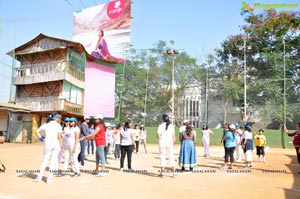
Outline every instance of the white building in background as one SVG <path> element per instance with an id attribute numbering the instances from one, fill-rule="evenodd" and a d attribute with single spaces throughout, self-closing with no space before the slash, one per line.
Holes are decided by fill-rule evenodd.
<path id="1" fill-rule="evenodd" d="M 208 93 L 207 100 L 207 104 L 206 101 L 205 85 L 202 86 L 198 84 L 191 85 L 187 86 L 184 91 L 182 96 L 178 98 L 178 119 L 181 126 L 184 119 L 189 120 L 190 124 L 197 128 L 202 128 L 202 125 L 207 122 L 210 128 L 221 128 L 224 118 L 224 108 L 221 106 L 222 102 L 222 96 L 215 95 L 216 89 L 210 89 Z M 233 106 L 231 102 L 227 108 L 227 113 L 226 122 L 235 122 L 233 123 L 239 122 L 240 118 L 239 107 Z M 214 92 L 214 95 L 209 95 Z"/>
<path id="2" fill-rule="evenodd" d="M 185 119 L 189 120 L 190 124 L 197 128 L 201 127 L 204 120 L 203 118 L 205 113 L 205 93 L 203 96 L 202 92 L 204 93 L 200 86 L 198 85 L 189 85 L 184 91 L 183 96 L 178 99 L 178 105 L 179 103 L 178 110 L 178 118 L 181 124 Z"/>

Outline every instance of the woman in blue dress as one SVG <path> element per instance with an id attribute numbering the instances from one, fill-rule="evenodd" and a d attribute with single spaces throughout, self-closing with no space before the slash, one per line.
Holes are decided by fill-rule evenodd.
<path id="1" fill-rule="evenodd" d="M 190 171 L 194 170 L 192 169 L 197 166 L 196 154 L 195 143 L 196 139 L 195 131 L 193 131 L 192 126 L 188 125 L 185 130 L 184 133 L 180 134 L 180 136 L 179 138 L 181 142 L 180 152 L 179 159 L 179 165 L 184 172 L 185 169 L 189 169 Z"/>

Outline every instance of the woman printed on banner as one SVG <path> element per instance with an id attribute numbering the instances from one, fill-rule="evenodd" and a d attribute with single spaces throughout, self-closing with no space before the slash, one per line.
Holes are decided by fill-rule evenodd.
<path id="1" fill-rule="evenodd" d="M 123 63 L 124 61 L 124 59 L 122 58 L 118 58 L 111 55 L 108 49 L 108 46 L 105 39 L 104 38 L 104 31 L 102 30 L 101 29 L 98 33 L 98 38 L 97 43 L 95 47 L 95 50 L 91 52 L 91 55 L 97 58 L 102 59 L 106 59 L 112 61 L 117 61 L 119 63 Z"/>

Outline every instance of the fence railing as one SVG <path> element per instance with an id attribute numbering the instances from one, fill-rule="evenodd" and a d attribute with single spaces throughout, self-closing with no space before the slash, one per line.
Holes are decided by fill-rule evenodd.
<path id="1" fill-rule="evenodd" d="M 14 83 L 16 85 L 28 84 L 45 82 L 50 81 L 54 81 L 63 80 L 67 78 L 69 74 L 78 80 L 84 82 L 85 76 L 85 75 L 84 71 L 81 71 L 76 68 L 68 63 L 64 61 L 49 61 L 51 62 L 46 62 L 35 64 L 25 64 L 18 68 L 15 68 Z"/>
<path id="2" fill-rule="evenodd" d="M 53 112 L 58 111 L 62 111 L 66 112 L 70 114 L 81 115 L 83 114 L 83 105 L 76 104 L 66 100 L 67 99 L 48 99 L 50 98 L 45 99 L 41 98 L 35 99 L 31 98 L 30 100 L 26 99 L 22 99 L 18 98 L 16 102 L 19 106 L 20 105 L 24 106 L 28 108 L 33 112 L 38 112 L 49 111 Z"/>

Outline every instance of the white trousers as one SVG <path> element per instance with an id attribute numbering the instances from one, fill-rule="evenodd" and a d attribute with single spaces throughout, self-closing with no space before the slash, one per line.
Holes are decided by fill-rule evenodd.
<path id="1" fill-rule="evenodd" d="M 140 139 L 140 144 L 142 144 L 143 142 L 145 152 L 147 153 L 147 147 L 146 138 L 142 139 Z"/>
<path id="2" fill-rule="evenodd" d="M 247 161 L 251 162 L 252 160 L 252 150 L 247 150 L 245 154 L 246 160 Z"/>
<path id="3" fill-rule="evenodd" d="M 59 158 L 60 160 L 63 155 L 64 151 L 66 151 L 65 158 L 65 159 L 62 170 L 65 171 L 68 169 L 68 165 L 70 164 L 73 171 L 77 173 L 80 173 L 79 163 L 78 160 L 78 156 L 80 152 L 80 148 L 78 143 L 77 147 L 78 146 L 75 152 L 76 153 L 73 153 L 73 149 L 74 145 L 73 143 L 69 143 L 69 144 L 64 145 L 64 149 L 60 151 Z"/>
<path id="4" fill-rule="evenodd" d="M 235 150 L 236 154 L 236 158 L 237 160 L 241 160 L 242 156 L 242 149 L 240 143 L 236 143 L 236 147 Z"/>
<path id="5" fill-rule="evenodd" d="M 50 164 L 48 176 L 48 179 L 51 179 L 53 177 L 53 173 L 56 172 L 57 172 L 58 166 L 58 154 L 59 150 L 55 148 L 46 148 L 45 146 L 44 150 L 43 159 L 42 163 L 40 167 L 40 171 L 37 178 L 40 180 L 42 179 L 44 172 L 48 164 L 48 163 L 50 159 Z"/>
<path id="6" fill-rule="evenodd" d="M 160 157 L 160 165 L 161 167 L 165 167 L 166 165 L 166 156 L 169 159 L 169 163 L 171 167 L 175 167 L 174 153 L 174 149 L 173 145 L 169 145 L 163 144 L 165 145 L 159 145 Z"/>
<path id="7" fill-rule="evenodd" d="M 210 139 L 208 138 L 203 138 L 202 141 L 204 148 L 204 155 L 206 156 L 210 156 L 209 146 L 210 142 Z"/>

